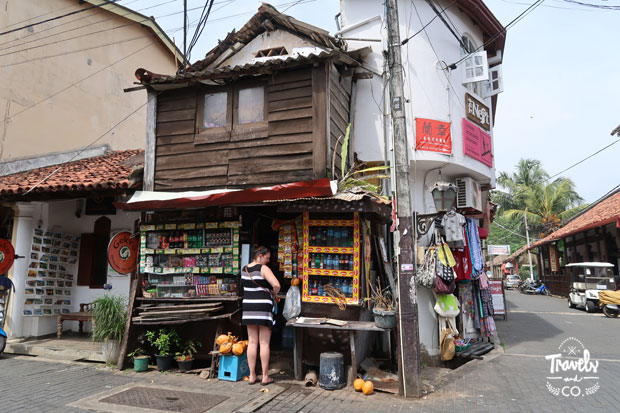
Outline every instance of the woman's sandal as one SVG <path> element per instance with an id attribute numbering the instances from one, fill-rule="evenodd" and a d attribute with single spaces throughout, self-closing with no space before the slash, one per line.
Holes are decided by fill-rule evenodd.
<path id="1" fill-rule="evenodd" d="M 251 385 L 253 385 L 257 383 L 258 382 L 258 378 L 257 378 L 253 381 L 248 380 L 248 384 Z"/>
<path id="2" fill-rule="evenodd" d="M 261 386 L 267 386 L 273 383 L 274 383 L 274 379 L 272 378 L 268 378 L 270 379 L 266 382 L 262 382 L 261 380 Z"/>

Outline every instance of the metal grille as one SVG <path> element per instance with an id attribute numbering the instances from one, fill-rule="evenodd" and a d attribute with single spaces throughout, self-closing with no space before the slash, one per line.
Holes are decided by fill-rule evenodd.
<path id="1" fill-rule="evenodd" d="M 218 395 L 179 391 L 158 388 L 140 387 L 134 387 L 101 400 L 99 402 L 152 409 L 175 412 L 190 413 L 200 413 L 210 409 L 228 399 L 229 397 Z"/>

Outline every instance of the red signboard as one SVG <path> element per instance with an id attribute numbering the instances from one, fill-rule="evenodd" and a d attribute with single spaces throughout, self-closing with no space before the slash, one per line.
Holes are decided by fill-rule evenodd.
<path id="1" fill-rule="evenodd" d="M 465 154 L 477 160 L 490 167 L 493 167 L 492 144 L 492 140 L 490 135 L 485 132 L 473 123 L 464 118 L 462 119 L 463 138 L 463 149 Z"/>
<path id="2" fill-rule="evenodd" d="M 448 154 L 450 154 L 452 150 L 451 134 L 450 129 L 450 123 L 434 120 L 420 118 L 416 118 L 416 150 L 421 150 L 438 152 Z"/>
<path id="3" fill-rule="evenodd" d="M 132 272 L 136 268 L 139 249 L 139 242 L 137 238 L 133 237 L 130 232 L 124 231 L 116 234 L 110 241 L 108 248 L 108 261 L 113 269 L 120 274 L 127 274 Z"/>
<path id="4" fill-rule="evenodd" d="M 14 249 L 12 245 L 8 240 L 4 239 L 0 239 L 0 274 L 6 273 L 11 267 L 14 261 L 15 255 Z"/>

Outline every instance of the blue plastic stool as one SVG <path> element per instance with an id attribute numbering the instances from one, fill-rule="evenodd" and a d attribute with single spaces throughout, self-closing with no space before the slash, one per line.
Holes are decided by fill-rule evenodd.
<path id="1" fill-rule="evenodd" d="M 243 377 L 249 375 L 249 367 L 247 359 L 247 353 L 245 353 L 240 356 L 232 355 L 220 355 L 218 378 L 220 380 L 232 381 L 235 382 L 243 379 Z"/>

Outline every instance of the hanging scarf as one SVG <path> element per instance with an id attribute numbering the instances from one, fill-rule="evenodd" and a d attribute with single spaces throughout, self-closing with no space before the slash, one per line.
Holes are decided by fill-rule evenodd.
<path id="1" fill-rule="evenodd" d="M 467 225 L 468 229 L 469 243 L 473 266 L 474 273 L 472 274 L 475 278 L 476 273 L 478 273 L 484 269 L 484 263 L 482 255 L 481 246 L 478 230 L 478 226 L 475 219 L 467 218 Z"/>

